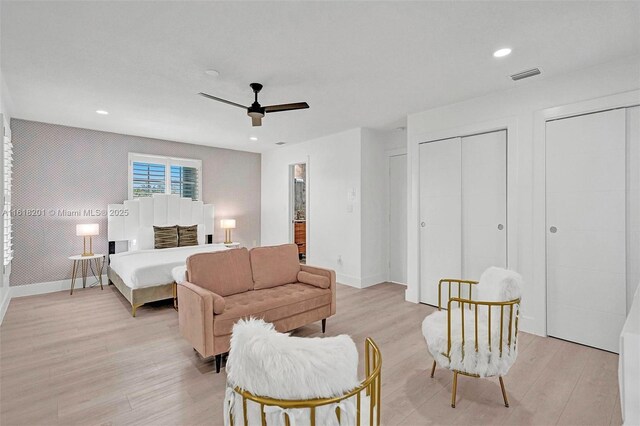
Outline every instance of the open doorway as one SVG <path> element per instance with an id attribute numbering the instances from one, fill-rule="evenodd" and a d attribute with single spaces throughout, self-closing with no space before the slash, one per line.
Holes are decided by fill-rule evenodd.
<path id="1" fill-rule="evenodd" d="M 307 253 L 307 231 L 308 225 L 307 202 L 307 163 L 298 163 L 290 166 L 290 206 L 291 228 L 291 242 L 297 244 L 300 263 L 306 263 Z"/>

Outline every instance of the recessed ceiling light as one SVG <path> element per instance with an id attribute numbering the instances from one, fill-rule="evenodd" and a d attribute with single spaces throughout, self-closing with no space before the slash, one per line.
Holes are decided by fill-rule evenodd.
<path id="1" fill-rule="evenodd" d="M 212 69 L 208 69 L 210 70 L 206 70 L 205 73 L 206 74 L 213 77 L 217 77 L 221 74 L 216 70 Z"/>
<path id="2" fill-rule="evenodd" d="M 252 141 L 257 141 L 258 139 L 257 137 L 253 136 L 252 136 L 248 138 Z"/>
<path id="3" fill-rule="evenodd" d="M 510 54 L 511 53 L 511 49 L 509 48 L 503 48 L 498 50 L 493 53 L 493 56 L 497 58 L 502 57 L 504 57 Z"/>
<path id="4" fill-rule="evenodd" d="M 103 110 L 96 110 L 96 113 L 99 114 L 104 115 L 108 115 L 109 113 L 107 111 Z"/>
<path id="5" fill-rule="evenodd" d="M 283 145 L 287 143 L 285 142 L 279 141 L 281 142 L 276 142 L 276 145 Z"/>

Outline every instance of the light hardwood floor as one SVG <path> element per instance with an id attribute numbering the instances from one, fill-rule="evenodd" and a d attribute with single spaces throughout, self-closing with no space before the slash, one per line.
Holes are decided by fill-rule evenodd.
<path id="1" fill-rule="evenodd" d="M 203 361 L 179 335 L 177 313 L 167 305 L 139 308 L 137 318 L 130 317 L 130 306 L 112 286 L 102 291 L 97 288 L 80 289 L 71 296 L 66 292 L 13 299 L 0 330 L 0 424 L 7 425 L 101 424 L 105 425 L 146 424 L 153 425 L 222 424 L 222 402 L 226 377 L 224 373 L 216 374 L 212 361 Z M 428 378 L 431 363 L 420 328 L 421 321 L 433 308 L 404 301 L 404 286 L 382 284 L 363 290 L 338 286 L 338 314 L 328 320 L 327 335 L 350 334 L 361 351 L 365 337 L 370 336 L 380 345 L 383 357 L 382 424 L 539 424 L 596 425 L 621 424 L 617 379 L 617 355 L 551 338 L 544 338 L 524 333 L 520 335 L 518 361 L 504 379 L 512 407 L 504 408 L 497 379 L 459 378 L 457 408 L 450 408 L 451 373 L 438 368 L 434 379 Z M 296 330 L 296 336 L 320 336 L 320 327 L 319 323 Z"/>

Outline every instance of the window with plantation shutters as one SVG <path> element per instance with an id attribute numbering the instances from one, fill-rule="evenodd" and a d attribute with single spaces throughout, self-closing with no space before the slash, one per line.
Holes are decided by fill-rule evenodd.
<path id="1" fill-rule="evenodd" d="M 194 200 L 198 200 L 198 177 L 199 173 L 196 167 L 181 166 L 175 165 L 171 165 L 171 194 L 177 194 L 182 197 L 190 198 Z"/>
<path id="2" fill-rule="evenodd" d="M 129 199 L 152 196 L 154 194 L 173 194 L 199 201 L 201 192 L 201 160 L 168 157 L 143 154 L 129 153 Z"/>
<path id="3" fill-rule="evenodd" d="M 5 125 L 3 139 L 3 157 L 4 203 L 3 226 L 4 236 L 3 240 L 4 244 L 4 264 L 5 270 L 10 264 L 13 257 L 12 232 L 11 200 L 12 182 L 13 150 L 10 133 L 7 125 Z"/>
<path id="4" fill-rule="evenodd" d="M 132 182 L 133 192 L 133 198 L 144 197 L 148 197 L 155 193 L 166 193 L 166 180 L 165 165 L 156 163 L 134 161 L 132 164 L 133 172 Z"/>

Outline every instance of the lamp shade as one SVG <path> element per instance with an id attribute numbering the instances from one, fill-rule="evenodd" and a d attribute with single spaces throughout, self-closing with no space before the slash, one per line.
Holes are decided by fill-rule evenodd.
<path id="1" fill-rule="evenodd" d="M 226 229 L 235 229 L 236 227 L 236 220 L 234 219 L 224 219 L 220 221 L 221 227 L 221 228 Z"/>
<path id="2" fill-rule="evenodd" d="M 94 236 L 99 235 L 99 224 L 79 224 L 77 225 L 76 226 L 76 235 L 79 236 Z"/>

